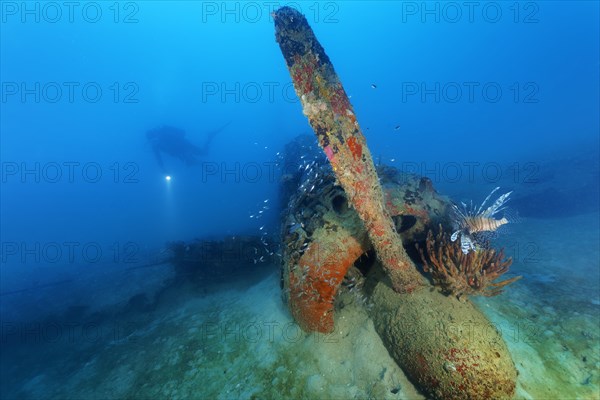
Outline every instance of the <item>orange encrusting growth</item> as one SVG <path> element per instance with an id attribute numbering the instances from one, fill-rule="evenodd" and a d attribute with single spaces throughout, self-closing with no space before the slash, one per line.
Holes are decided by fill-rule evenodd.
<path id="1" fill-rule="evenodd" d="M 332 65 L 305 18 L 293 8 L 283 7 L 274 13 L 276 37 L 306 115 L 331 165 L 340 186 L 344 189 L 349 205 L 353 206 L 362 221 L 379 259 L 391 281 L 393 289 L 379 278 L 370 294 L 374 309 L 371 313 L 375 327 L 392 356 L 429 399 L 513 398 L 515 388 L 516 370 L 501 336 L 477 309 L 469 302 L 460 302 L 435 291 L 421 290 L 427 285 L 404 250 L 401 240 L 384 205 L 384 198 L 371 155 L 358 125 L 354 111 Z M 333 300 L 344 274 L 364 249 L 359 239 L 322 227 L 311 233 L 311 245 L 289 272 L 291 310 L 299 324 L 307 331 L 330 332 L 333 328 Z M 483 327 L 486 334 L 472 334 L 471 327 Z"/>
<path id="2" fill-rule="evenodd" d="M 349 234 L 343 237 L 328 235 L 321 235 L 321 240 L 310 245 L 300 259 L 294 271 L 290 272 L 289 281 L 291 310 L 296 321 L 306 332 L 315 331 L 326 333 L 333 331 L 334 323 L 333 319 L 334 313 L 334 307 L 333 302 L 344 276 L 356 259 L 367 250 L 358 240 Z"/>
<path id="3" fill-rule="evenodd" d="M 371 155 L 357 121 L 347 95 L 332 65 L 305 18 L 297 11 L 289 7 L 283 7 L 275 12 L 276 37 L 286 61 L 296 92 L 302 103 L 304 112 L 317 136 L 320 145 L 327 155 L 339 183 L 346 193 L 350 204 L 354 207 L 364 223 L 377 254 L 391 280 L 394 290 L 401 292 L 411 292 L 425 283 L 404 250 L 400 238 L 396 232 L 391 218 L 384 208 L 384 198 Z"/>

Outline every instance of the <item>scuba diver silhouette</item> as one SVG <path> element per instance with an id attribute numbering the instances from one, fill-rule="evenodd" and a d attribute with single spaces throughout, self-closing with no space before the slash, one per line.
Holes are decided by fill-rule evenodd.
<path id="1" fill-rule="evenodd" d="M 231 123 L 229 122 L 217 130 L 215 130 L 207 133 L 205 143 L 200 147 L 190 142 L 185 136 L 185 131 L 176 127 L 165 125 L 161 127 L 147 131 L 146 136 L 148 141 L 151 146 L 158 164 L 165 174 L 167 172 L 163 160 L 162 153 L 166 154 L 179 159 L 188 166 L 198 164 L 199 160 L 198 158 L 208 155 L 212 141 L 216 135 L 225 129 Z"/>

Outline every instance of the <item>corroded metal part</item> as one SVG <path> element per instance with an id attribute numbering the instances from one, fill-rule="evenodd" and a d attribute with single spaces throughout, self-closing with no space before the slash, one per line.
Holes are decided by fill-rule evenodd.
<path id="1" fill-rule="evenodd" d="M 287 201 L 282 222 L 283 264 L 282 282 L 291 313 L 305 331 L 332 332 L 334 325 L 334 300 L 344 276 L 357 259 L 372 249 L 366 228 L 341 187 L 337 183 L 335 175 L 325 158 L 313 157 L 318 149 L 315 141 L 307 141 L 305 136 L 300 136 L 286 147 L 284 158 L 285 165 L 294 166 L 294 173 L 284 177 L 286 185 L 281 188 L 281 198 Z M 425 239 L 428 230 L 440 224 L 450 227 L 448 212 L 451 206 L 449 200 L 437 194 L 428 178 L 402 172 L 392 167 L 380 166 L 376 169 L 381 177 L 381 184 L 385 194 L 385 206 L 395 222 L 395 228 L 409 251 L 414 251 L 414 244 Z"/>
<path id="2" fill-rule="evenodd" d="M 391 354 L 416 385 L 430 397 L 442 399 L 509 398 L 514 394 L 516 371 L 505 344 L 489 322 L 470 302 L 460 303 L 433 290 L 425 290 L 427 285 L 405 251 L 388 210 L 372 159 L 347 96 L 327 56 L 304 17 L 293 8 L 283 7 L 275 13 L 276 38 L 282 51 L 304 111 L 327 157 L 339 184 L 344 189 L 348 202 L 356 211 L 364 226 L 388 279 L 371 279 L 370 298 L 374 305 L 372 316 L 377 330 Z M 289 296 L 308 296 L 311 300 L 291 303 L 293 314 L 303 327 L 331 329 L 329 317 L 333 306 L 326 303 L 334 296 L 340 277 L 349 267 L 349 261 L 358 251 L 356 244 L 361 244 L 361 238 L 355 236 L 356 243 L 347 243 L 332 235 L 323 228 L 311 231 L 313 245 L 330 246 L 333 251 L 311 250 L 296 257 L 293 251 L 285 258 L 284 279 L 289 285 Z M 449 333 L 446 329 L 454 322 L 480 325 L 485 337 L 466 337 L 465 327 Z M 344 240 L 353 233 L 351 225 L 334 225 L 340 232 L 340 226 L 348 228 L 346 233 L 341 229 Z M 406 199 L 396 205 L 391 194 L 391 206 L 400 207 L 397 211 L 407 210 Z M 315 252 L 318 260 L 312 263 L 303 256 Z M 296 270 L 306 261 L 306 276 Z M 328 279 L 330 287 L 314 287 Z M 322 219 L 332 224 L 324 211 Z M 339 253 L 339 262 L 335 263 L 335 253 Z M 342 253 L 343 248 L 352 249 L 346 254 Z M 319 252 L 324 254 L 323 260 L 318 258 Z M 298 242 L 292 238 L 291 246 Z M 439 326 L 440 335 L 434 330 Z M 305 242 L 302 247 L 311 246 Z"/>
<path id="3" fill-rule="evenodd" d="M 392 220 L 383 207 L 383 193 L 379 183 L 373 160 L 356 118 L 352 105 L 330 61 L 303 15 L 289 7 L 283 7 L 274 13 L 276 39 L 284 56 L 298 96 L 303 106 L 303 111 L 317 136 L 319 143 L 326 155 L 340 184 L 363 222 L 367 227 L 368 236 L 392 283 L 395 290 L 399 292 L 411 292 L 426 284 L 403 248 L 401 241 L 394 228 Z"/>
<path id="4" fill-rule="evenodd" d="M 380 265 L 376 262 L 363 279 L 364 290 L 373 305 L 370 314 L 377 330 L 391 354 L 407 374 L 429 397 L 445 399 L 466 398 L 508 398 L 513 394 L 516 372 L 508 351 L 500 335 L 471 303 L 444 296 L 436 290 L 421 290 L 410 294 L 394 292 L 388 285 Z M 282 280 L 288 305 L 296 321 L 306 331 L 331 332 L 334 328 L 334 301 L 344 274 L 356 273 L 360 255 L 364 256 L 372 250 L 366 229 L 325 160 L 311 158 L 309 163 L 303 162 L 295 149 L 301 147 L 306 154 L 314 154 L 314 149 L 303 139 L 298 139 L 287 147 L 284 160 L 290 165 L 298 165 L 297 173 L 284 179 L 296 190 L 282 186 L 282 199 L 287 195 L 287 206 L 283 211 L 282 230 L 283 255 Z M 376 168 L 385 194 L 385 207 L 393 218 L 406 250 L 416 258 L 415 244 L 424 242 L 428 231 L 441 225 L 449 231 L 451 202 L 436 192 L 429 179 L 402 172 L 389 166 L 380 166 Z"/>
<path id="5" fill-rule="evenodd" d="M 513 362 L 500 333 L 470 302 L 463 302 L 453 297 L 445 296 L 438 291 L 421 291 L 411 294 L 398 294 L 382 282 L 374 282 L 375 286 L 371 295 L 373 303 L 372 316 L 376 329 L 390 353 L 409 378 L 428 398 L 439 399 L 509 399 L 513 397 L 517 373 Z"/>

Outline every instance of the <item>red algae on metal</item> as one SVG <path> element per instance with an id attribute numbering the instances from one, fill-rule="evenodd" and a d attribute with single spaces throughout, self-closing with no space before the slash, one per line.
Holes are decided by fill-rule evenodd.
<path id="1" fill-rule="evenodd" d="M 315 331 L 323 333 L 329 333 L 333 331 L 334 325 L 334 299 L 344 276 L 353 263 L 368 249 L 351 235 L 344 232 L 339 232 L 335 237 L 319 235 L 322 241 L 312 244 L 302 255 L 294 272 L 290 273 L 290 308 L 295 319 L 305 331 Z"/>
<path id="2" fill-rule="evenodd" d="M 400 238 L 394 228 L 393 222 L 384 207 L 384 198 L 371 155 L 357 121 L 347 95 L 328 57 L 302 14 L 289 7 L 284 7 L 275 12 L 276 39 L 285 58 L 296 92 L 302 103 L 303 111 L 316 134 L 320 145 L 324 150 L 332 166 L 340 185 L 344 188 L 350 204 L 354 207 L 367 228 L 370 239 L 396 291 L 401 292 L 410 292 L 424 285 L 424 281 L 405 252 Z"/>
<path id="3" fill-rule="evenodd" d="M 375 327 L 391 355 L 428 398 L 444 399 L 511 398 L 515 391 L 516 371 L 505 344 L 486 318 L 472 304 L 447 297 L 434 290 L 423 290 L 427 285 L 405 251 L 392 219 L 384 205 L 395 200 L 393 195 L 385 200 L 371 156 L 351 105 L 330 61 L 304 17 L 298 11 L 284 6 L 275 13 L 276 39 L 284 56 L 303 109 L 332 167 L 338 183 L 343 189 L 349 205 L 354 208 L 364 227 L 391 284 L 377 277 L 370 295 L 373 306 L 371 314 Z M 304 329 L 328 332 L 333 329 L 333 300 L 342 278 L 352 263 L 368 246 L 350 243 L 322 227 L 320 233 L 313 232 L 312 239 L 315 250 L 308 250 L 309 256 L 302 255 L 298 263 L 288 263 L 291 308 L 295 318 Z M 397 210 L 410 216 L 417 223 L 425 219 L 427 211 L 412 207 L 416 200 L 409 194 L 400 201 L 405 203 Z M 452 325 L 453 321 L 486 328 L 487 335 L 456 334 L 442 327 Z M 431 186 L 423 180 L 423 190 Z M 313 257 L 313 251 L 317 256 L 316 262 L 308 259 Z"/>

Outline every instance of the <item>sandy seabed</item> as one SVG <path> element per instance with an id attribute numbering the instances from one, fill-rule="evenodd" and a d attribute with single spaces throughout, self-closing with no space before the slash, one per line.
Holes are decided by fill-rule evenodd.
<path id="1" fill-rule="evenodd" d="M 72 313 L 27 323 L 3 323 L 1 362 L 1 397 L 8 399 L 66 399 L 231 398 L 416 399 L 423 398 L 389 356 L 368 316 L 369 307 L 353 294 L 344 291 L 338 299 L 334 333 L 328 335 L 303 333 L 295 324 L 281 299 L 277 266 L 266 266 L 248 279 L 226 282 L 205 290 L 184 283 L 149 295 L 149 299 L 108 306 L 95 312 Z M 523 279 L 513 284 L 499 297 L 473 299 L 501 332 L 519 372 L 516 399 L 600 399 L 600 259 L 599 214 L 592 214 L 563 219 L 524 220 L 497 241 L 515 259 L 510 273 L 523 275 Z M 103 295 L 100 286 L 90 289 L 90 297 Z"/>

